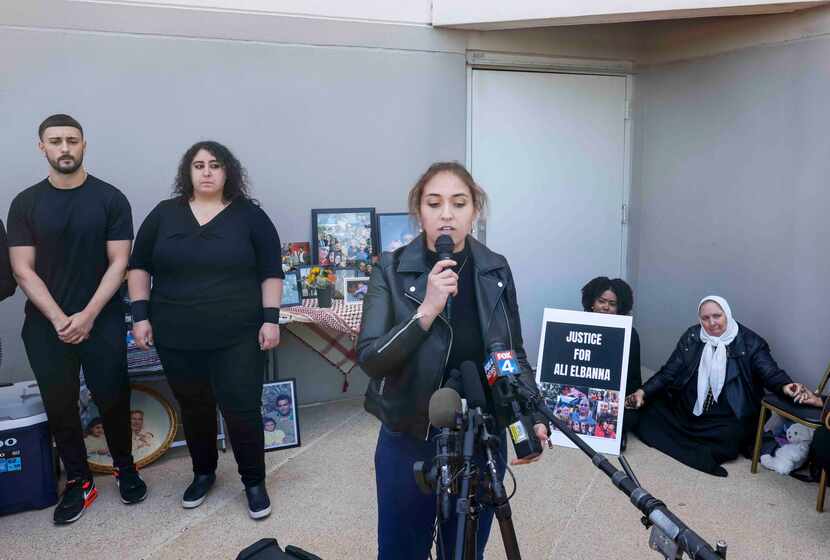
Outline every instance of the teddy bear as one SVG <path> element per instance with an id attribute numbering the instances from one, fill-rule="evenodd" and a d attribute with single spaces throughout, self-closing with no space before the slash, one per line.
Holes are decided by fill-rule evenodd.
<path id="1" fill-rule="evenodd" d="M 765 454 L 760 457 L 760 461 L 763 466 L 784 475 L 788 474 L 802 465 L 808 456 L 810 444 L 814 434 L 814 430 L 801 424 L 793 423 L 787 428 L 786 433 L 787 443 L 783 445 L 775 451 L 775 455 Z"/>

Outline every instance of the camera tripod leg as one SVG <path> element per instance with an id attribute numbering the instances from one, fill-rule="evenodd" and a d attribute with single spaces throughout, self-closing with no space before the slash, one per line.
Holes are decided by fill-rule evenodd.
<path id="1" fill-rule="evenodd" d="M 479 517 L 478 508 L 473 497 L 471 495 L 471 506 L 467 524 L 465 528 L 464 547 L 464 560 L 476 560 L 477 552 L 478 519 Z"/>
<path id="2" fill-rule="evenodd" d="M 507 559 L 510 560 L 521 560 L 521 555 L 512 518 L 512 511 L 508 501 L 495 506 L 495 516 L 498 521 Z"/>

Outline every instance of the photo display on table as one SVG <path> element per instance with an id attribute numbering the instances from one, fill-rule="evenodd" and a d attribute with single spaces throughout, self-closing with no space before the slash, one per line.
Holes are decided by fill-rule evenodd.
<path id="1" fill-rule="evenodd" d="M 300 272 L 296 270 L 285 273 L 285 277 L 283 283 L 283 287 L 281 307 L 286 307 L 300 305 L 302 304 L 302 289 L 300 283 Z"/>
<path id="2" fill-rule="evenodd" d="M 564 422 L 596 451 L 602 453 L 619 454 L 623 425 L 624 401 L 632 320 L 630 316 L 604 314 L 547 308 L 544 312 L 536 375 L 536 379 L 547 406 Z M 576 447 L 555 427 L 550 437 L 552 443 L 569 447 Z"/>
<path id="3" fill-rule="evenodd" d="M 356 268 L 360 262 L 371 263 L 375 250 L 375 208 L 353 208 L 349 209 L 312 209 L 312 257 L 314 264 L 339 268 Z"/>
<path id="4" fill-rule="evenodd" d="M 345 304 L 361 304 L 365 295 L 368 291 L 369 277 L 345 278 L 344 301 Z"/>
<path id="5" fill-rule="evenodd" d="M 263 427 L 265 435 L 265 450 L 270 451 L 300 446 L 300 428 L 297 411 L 296 382 L 293 378 L 263 384 L 262 403 Z"/>
<path id="6" fill-rule="evenodd" d="M 393 251 L 409 243 L 417 237 L 421 232 L 421 228 L 417 221 L 408 213 L 402 212 L 400 213 L 377 213 L 376 215 L 378 246 L 378 253 L 389 251 Z"/>

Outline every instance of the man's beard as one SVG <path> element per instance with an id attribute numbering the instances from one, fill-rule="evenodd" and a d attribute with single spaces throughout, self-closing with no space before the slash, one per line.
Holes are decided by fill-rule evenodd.
<path id="1" fill-rule="evenodd" d="M 55 160 L 52 159 L 47 156 L 47 160 L 52 168 L 57 172 L 66 175 L 70 175 L 76 172 L 81 166 L 83 162 L 83 152 L 82 151 L 78 159 L 76 159 L 71 156 L 62 156 Z M 71 161 L 71 165 L 67 164 Z"/>

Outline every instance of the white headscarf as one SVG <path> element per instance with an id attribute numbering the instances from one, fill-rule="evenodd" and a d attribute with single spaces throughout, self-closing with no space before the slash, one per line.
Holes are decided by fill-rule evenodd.
<path id="1" fill-rule="evenodd" d="M 717 402 L 725 381 L 727 357 L 725 348 L 734 340 L 739 330 L 738 323 L 734 319 L 729 305 L 726 300 L 718 296 L 711 295 L 702 299 L 698 306 L 698 315 L 703 304 L 708 301 L 712 301 L 720 306 L 725 314 L 727 323 L 724 333 L 717 337 L 709 335 L 701 324 L 699 339 L 705 344 L 703 350 L 698 370 L 697 399 L 692 413 L 697 416 L 701 416 L 710 386 L 715 400 Z"/>

